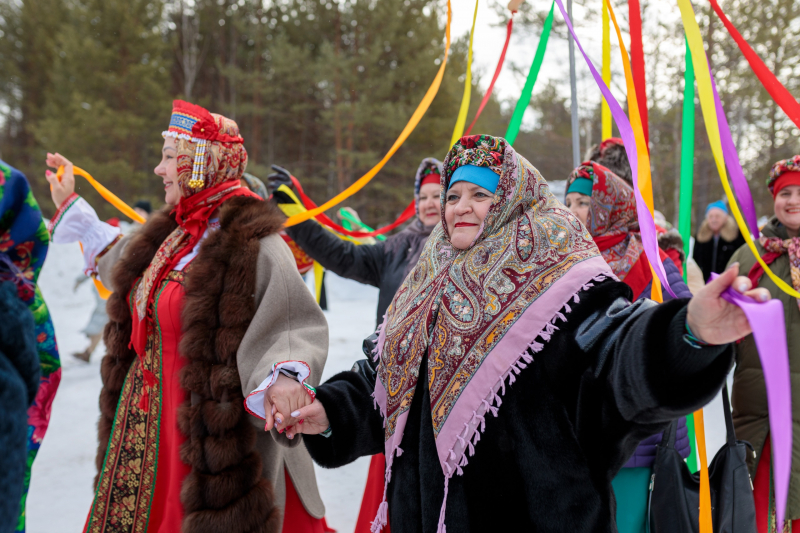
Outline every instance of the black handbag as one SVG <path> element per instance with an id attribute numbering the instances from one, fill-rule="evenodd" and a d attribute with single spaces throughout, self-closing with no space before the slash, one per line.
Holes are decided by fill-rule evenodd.
<path id="1" fill-rule="evenodd" d="M 648 532 L 657 533 L 697 533 L 699 529 L 699 501 L 700 475 L 691 473 L 675 446 L 678 422 L 674 421 L 663 434 L 662 442 L 658 446 L 650 486 L 647 520 Z M 755 506 L 753 496 L 753 488 L 746 461 L 747 448 L 753 449 L 749 442 L 737 440 L 734 431 L 727 386 L 725 385 L 722 393 L 727 434 L 727 442 L 716 454 L 708 469 L 709 473 L 713 529 L 714 533 L 756 533 Z"/>

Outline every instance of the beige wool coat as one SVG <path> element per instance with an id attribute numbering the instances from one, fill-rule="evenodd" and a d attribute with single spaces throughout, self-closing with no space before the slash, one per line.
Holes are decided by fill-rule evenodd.
<path id="1" fill-rule="evenodd" d="M 317 386 L 327 357 L 329 338 L 326 319 L 298 272 L 291 251 L 279 235 L 273 233 L 261 239 L 256 268 L 255 304 L 256 313 L 245 333 L 237 352 L 237 362 L 243 396 L 247 397 L 270 373 L 274 363 L 285 361 L 303 361 L 312 369 L 307 383 Z M 259 428 L 256 445 L 261 457 L 263 466 L 262 475 L 274 486 L 275 502 L 282 510 L 285 505 L 286 492 L 284 470 L 288 473 L 304 507 L 312 517 L 322 518 L 326 511 L 318 491 L 313 464 L 300 435 L 291 440 L 274 430 L 264 432 L 264 421 L 252 415 L 248 415 L 253 425 Z M 100 279 L 110 280 L 112 270 L 123 254 L 132 236 L 126 236 L 97 262 Z M 199 253 L 203 254 L 202 242 Z"/>

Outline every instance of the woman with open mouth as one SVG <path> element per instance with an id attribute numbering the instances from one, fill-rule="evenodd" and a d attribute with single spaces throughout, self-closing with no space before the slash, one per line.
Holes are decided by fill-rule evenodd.
<path id="1" fill-rule="evenodd" d="M 672 419 L 690 413 L 712 399 L 725 380 L 733 355 L 730 343 L 751 331 L 743 312 L 720 297 L 729 286 L 765 302 L 770 296 L 765 289 L 750 290 L 750 281 L 730 269 L 690 299 L 675 299 L 660 305 L 645 299 L 631 303 L 631 290 L 615 276 L 582 223 L 552 195 L 540 173 L 502 138 L 481 135 L 460 138 L 445 159 L 442 180 L 441 224 L 434 229 L 420 259 L 395 296 L 373 345 L 378 372 L 342 372 L 318 387 L 315 402 L 290 414 L 315 462 L 333 468 L 384 449 L 387 458 L 384 498 L 372 526 L 376 533 L 389 522 L 393 533 L 516 531 L 567 531 L 616 532 L 611 481 L 643 438 L 667 427 Z M 693 387 L 673 386 L 690 379 Z"/>

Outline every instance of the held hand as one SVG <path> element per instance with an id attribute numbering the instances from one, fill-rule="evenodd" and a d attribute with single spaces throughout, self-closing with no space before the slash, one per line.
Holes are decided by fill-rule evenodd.
<path id="1" fill-rule="evenodd" d="M 275 428 L 281 433 L 288 427 L 294 425 L 298 422 L 298 418 L 289 415 L 301 408 L 311 404 L 312 400 L 305 388 L 297 381 L 280 373 L 274 384 L 266 391 L 264 399 L 265 418 L 266 422 L 265 431 Z"/>
<path id="2" fill-rule="evenodd" d="M 46 178 L 50 185 L 52 199 L 58 209 L 63 203 L 75 190 L 75 182 L 73 170 L 73 164 L 63 156 L 57 153 L 53 154 L 47 152 L 46 165 L 57 170 L 59 166 L 64 166 L 64 172 L 60 181 L 56 174 L 47 169 L 46 174 Z"/>
<path id="3" fill-rule="evenodd" d="M 739 307 L 724 300 L 720 295 L 728 288 L 732 286 L 734 290 L 760 302 L 766 302 L 771 298 L 768 290 L 761 288 L 752 289 L 752 284 L 748 277 L 737 276 L 739 266 L 737 262 L 728 269 L 716 279 L 710 282 L 694 295 L 688 304 L 687 319 L 688 326 L 696 337 L 704 342 L 715 345 L 726 344 L 737 340 L 751 333 L 752 329 L 743 311 Z"/>
<path id="4" fill-rule="evenodd" d="M 287 429 L 287 435 L 290 439 L 296 434 L 302 434 L 313 435 L 322 433 L 330 427 L 329 421 L 324 406 L 317 398 L 311 404 L 291 414 L 303 422 Z"/>

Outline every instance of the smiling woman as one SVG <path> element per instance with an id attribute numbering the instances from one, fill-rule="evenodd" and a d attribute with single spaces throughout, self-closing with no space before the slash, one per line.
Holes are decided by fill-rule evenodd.
<path id="1" fill-rule="evenodd" d="M 474 242 L 480 232 L 482 225 L 492 203 L 499 178 L 498 174 L 487 168 L 473 165 L 465 165 L 457 169 L 453 174 L 450 187 L 446 193 L 445 212 L 445 219 L 447 226 L 447 231 L 455 248 L 465 250 Z"/>
<path id="2" fill-rule="evenodd" d="M 317 491 L 311 460 L 303 448 L 276 446 L 291 443 L 273 424 L 269 397 L 293 378 L 313 387 L 296 390 L 287 405 L 277 404 L 284 412 L 310 402 L 327 354 L 328 333 L 325 318 L 301 279 L 290 251 L 278 234 L 285 218 L 277 207 L 239 185 L 248 159 L 236 122 L 187 102 L 176 100 L 155 174 L 164 182 L 166 207 L 151 216 L 144 226 L 123 238 L 118 229 L 100 221 L 94 209 L 74 192 L 74 170 L 70 161 L 58 154 L 47 154 L 47 165 L 65 168 L 62 177 L 47 173 L 57 211 L 50 224 L 51 239 L 57 243 L 82 242 L 86 272 L 99 278 L 114 291 L 108 301 L 109 322 L 103 338 L 109 353 L 103 358 L 96 491 L 84 531 L 95 533 L 139 531 L 150 533 L 218 531 L 276 533 L 321 533 L 325 530 L 324 507 Z M 263 412 L 243 408 L 244 396 L 260 395 Z M 138 476 L 129 474 L 134 463 Z"/>
<path id="3" fill-rule="evenodd" d="M 732 397 L 734 424 L 737 438 L 753 443 L 758 456 L 748 457 L 755 489 L 756 518 L 760 533 L 767 520 L 774 524 L 774 504 L 770 505 L 770 460 L 771 452 L 766 394 L 762 369 L 753 337 L 748 335 L 737 346 L 737 365 L 735 370 Z M 792 158 L 776 162 L 770 171 L 767 186 L 774 199 L 774 215 L 761 230 L 762 236 L 755 244 L 762 258 L 777 276 L 796 289 L 800 289 L 800 154 Z M 747 245 L 742 245 L 732 256 L 730 263 L 739 262 L 740 274 L 748 276 L 753 284 L 770 290 L 783 304 L 790 362 L 793 415 L 793 453 L 796 457 L 800 446 L 800 420 L 797 406 L 800 395 L 800 377 L 797 370 L 800 366 L 800 302 L 779 289 L 756 261 Z M 800 528 L 800 487 L 792 482 L 789 492 L 786 518 L 792 521 L 792 528 Z M 800 461 L 792 462 L 792 479 L 800 475 Z"/>
<path id="4" fill-rule="evenodd" d="M 481 135 L 460 138 L 444 161 L 441 212 L 446 224 L 435 227 L 420 259 L 395 296 L 378 335 L 365 341 L 365 353 L 378 362 L 377 371 L 344 371 L 318 387 L 315 402 L 292 413 L 298 422 L 289 432 L 304 434 L 304 443 L 318 464 L 333 468 L 382 450 L 387 454 L 383 499 L 371 528 L 374 533 L 389 525 L 392 533 L 573 530 L 609 533 L 616 531 L 611 479 L 634 451 L 637 441 L 711 400 L 724 381 L 733 358 L 729 343 L 750 327 L 742 313 L 719 296 L 736 278 L 732 269 L 704 288 L 690 301 L 679 299 L 660 305 L 644 300 L 631 304 L 630 288 L 617 280 L 582 223 L 553 196 L 541 174 L 503 139 Z M 689 343 L 686 334 L 688 328 L 707 343 Z M 735 285 L 740 292 L 750 287 L 741 277 Z M 686 378 L 695 386 L 674 387 Z M 746 293 L 765 298 L 761 290 Z"/>
<path id="5" fill-rule="evenodd" d="M 165 203 L 169 205 L 177 205 L 181 198 L 182 194 L 180 189 L 177 165 L 177 138 L 167 136 L 164 140 L 164 144 L 162 150 L 162 160 L 154 171 L 156 175 L 162 177 L 165 190 Z"/>

